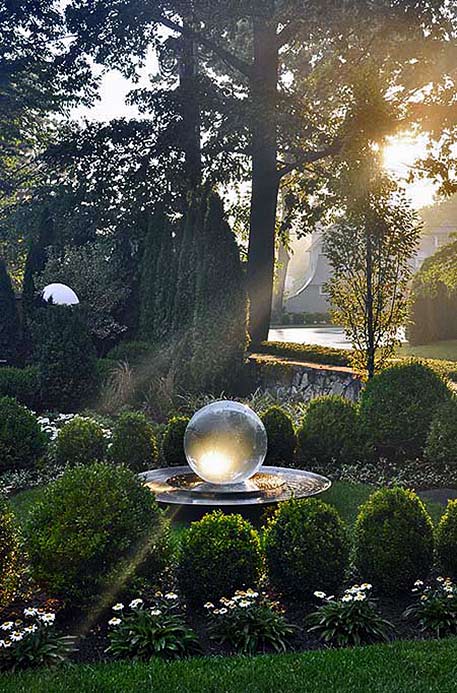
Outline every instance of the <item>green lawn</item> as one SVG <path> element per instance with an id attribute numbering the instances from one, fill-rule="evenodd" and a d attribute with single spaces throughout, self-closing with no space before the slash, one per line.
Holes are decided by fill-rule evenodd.
<path id="1" fill-rule="evenodd" d="M 408 357 L 414 356 L 419 358 L 436 359 L 452 361 L 457 361 L 457 340 L 446 340 L 424 345 L 412 346 L 408 344 L 402 344 L 397 352 L 397 356 Z"/>
<path id="2" fill-rule="evenodd" d="M 137 693 L 243 693 L 413 693 L 455 693 L 457 674 L 457 637 L 439 641 L 405 642 L 342 650 L 312 651 L 300 654 L 261 656 L 251 658 L 233 657 L 208 657 L 170 663 L 155 661 L 149 664 L 117 663 L 70 666 L 52 671 L 40 671 L 0 677 L 0 690 L 4 693 L 120 693 L 133 691 Z"/>

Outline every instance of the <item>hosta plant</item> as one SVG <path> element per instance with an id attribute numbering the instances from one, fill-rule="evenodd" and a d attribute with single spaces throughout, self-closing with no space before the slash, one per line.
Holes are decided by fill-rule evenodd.
<path id="1" fill-rule="evenodd" d="M 210 623 L 210 634 L 212 638 L 221 644 L 226 644 L 240 654 L 251 655 L 271 649 L 277 652 L 283 652 L 287 649 L 290 638 L 295 633 L 296 627 L 288 623 L 284 617 L 278 603 L 270 600 L 265 594 L 249 589 L 245 591 L 238 590 L 231 598 L 221 597 L 218 607 L 208 601 L 204 606 L 209 613 Z"/>
<path id="2" fill-rule="evenodd" d="M 122 603 L 114 604 L 113 609 L 115 615 L 109 620 L 109 646 L 106 652 L 117 658 L 126 659 L 133 659 L 146 661 L 156 656 L 166 659 L 174 659 L 200 653 L 201 649 L 196 635 L 192 629 L 186 624 L 177 595 L 172 592 L 164 594 L 157 592 L 153 604 L 147 608 L 142 599 L 133 599 L 126 610 Z"/>
<path id="3" fill-rule="evenodd" d="M 417 623 L 422 631 L 432 634 L 436 637 L 440 637 L 457 633 L 457 586 L 448 578 L 444 578 L 440 576 L 436 580 L 433 585 L 426 585 L 420 580 L 416 581 L 413 591 L 417 597 L 414 602 L 404 611 L 404 617 L 410 619 Z"/>
<path id="4" fill-rule="evenodd" d="M 17 670 L 35 667 L 52 666 L 63 662 L 74 649 L 75 637 L 62 635 L 55 629 L 55 613 L 32 607 L 24 608 L 24 618 L 4 622 L 0 627 L 0 671 L 13 672 Z"/>
<path id="5" fill-rule="evenodd" d="M 340 646 L 354 646 L 382 640 L 388 640 L 392 625 L 382 617 L 378 610 L 375 601 L 370 597 L 371 584 L 365 583 L 361 585 L 355 585 L 346 590 L 340 599 L 330 596 L 318 591 L 314 593 L 316 598 L 323 601 L 322 606 L 308 616 L 309 632 L 316 632 L 325 643 Z"/>

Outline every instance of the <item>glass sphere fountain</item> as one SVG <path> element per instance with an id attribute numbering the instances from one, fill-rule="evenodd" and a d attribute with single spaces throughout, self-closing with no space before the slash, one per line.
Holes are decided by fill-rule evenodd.
<path id="1" fill-rule="evenodd" d="M 168 467 L 145 472 L 141 475 L 145 483 L 154 493 L 158 502 L 168 505 L 217 507 L 222 506 L 232 506 L 239 507 L 264 505 L 286 500 L 292 497 L 299 498 L 318 494 L 330 487 L 331 483 L 326 477 L 303 470 L 263 465 L 267 450 L 267 435 L 261 419 L 248 407 L 238 402 L 222 400 L 205 406 L 194 414 L 187 427 L 184 438 L 184 452 L 189 466 Z"/>

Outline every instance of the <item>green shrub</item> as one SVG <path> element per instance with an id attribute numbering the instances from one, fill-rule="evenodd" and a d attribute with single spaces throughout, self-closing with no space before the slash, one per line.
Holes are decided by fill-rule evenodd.
<path id="1" fill-rule="evenodd" d="M 305 415 L 297 432 L 299 459 L 304 462 L 317 461 L 323 463 L 328 463 L 334 461 L 341 463 L 353 461 L 360 450 L 358 431 L 359 430 L 356 406 L 347 399 L 336 395 L 318 397 L 309 403 Z"/>
<path id="2" fill-rule="evenodd" d="M 71 601 L 87 601 L 98 596 L 105 589 L 128 582 L 127 578 L 139 575 L 146 577 L 155 585 L 166 564 L 169 553 L 169 531 L 163 515 L 149 489 L 142 484 L 134 473 L 125 468 L 102 463 L 94 463 L 93 465 L 68 469 L 60 478 L 47 487 L 41 500 L 35 504 L 25 525 L 25 532 L 32 576 L 38 584 L 52 594 L 60 595 Z"/>
<path id="3" fill-rule="evenodd" d="M 270 582 L 273 588 L 284 594 L 294 598 L 310 597 L 316 589 L 334 593 L 341 586 L 348 563 L 349 545 L 346 526 L 334 507 L 315 499 L 291 500 L 281 504 L 267 525 L 264 544 L 267 569 Z"/>
<path id="4" fill-rule="evenodd" d="M 110 457 L 117 464 L 122 464 L 138 472 L 153 468 L 157 465 L 158 455 L 158 449 L 153 427 L 145 415 L 140 412 L 127 412 L 120 415 L 114 428 L 110 450 Z"/>
<path id="5" fill-rule="evenodd" d="M 189 602 L 200 604 L 209 601 L 217 601 L 220 597 L 233 594 L 236 590 L 257 585 L 259 578 L 261 563 L 260 541 L 258 534 L 247 520 L 238 515 L 224 515 L 220 510 L 204 516 L 200 521 L 192 523 L 183 536 L 178 569 L 178 581 L 184 595 Z"/>
<path id="6" fill-rule="evenodd" d="M 19 581 L 18 566 L 18 556 L 19 546 L 15 518 L 7 503 L 2 499 L 0 499 L 0 606 L 5 606 L 11 601 Z"/>
<path id="7" fill-rule="evenodd" d="M 436 543 L 438 558 L 442 571 L 455 579 L 457 576 L 457 499 L 449 501 L 445 512 L 442 516 L 439 522 L 436 533 Z"/>
<path id="8" fill-rule="evenodd" d="M 46 450 L 47 438 L 40 428 L 34 415 L 26 408 L 18 403 L 15 399 L 3 396 L 0 400 L 0 471 L 31 467 L 43 456 Z"/>
<path id="9" fill-rule="evenodd" d="M 32 409 L 37 409 L 39 406 L 39 388 L 38 369 L 33 366 L 24 368 L 4 367 L 0 368 L 0 397 L 7 396 L 13 397 L 22 404 Z"/>
<path id="10" fill-rule="evenodd" d="M 422 453 L 431 421 L 438 407 L 450 397 L 450 392 L 444 381 L 428 367 L 420 363 L 408 363 L 387 368 L 369 381 L 362 393 L 360 404 L 360 417 L 362 429 L 369 443 L 381 454 L 389 457 L 416 456 Z"/>
<path id="11" fill-rule="evenodd" d="M 184 452 L 184 434 L 190 419 L 189 417 L 181 416 L 175 416 L 169 420 L 164 432 L 162 440 L 162 452 L 164 460 L 168 466 L 183 465 L 187 464 L 186 458 Z"/>
<path id="12" fill-rule="evenodd" d="M 349 366 L 350 362 L 347 350 L 321 346 L 295 343 L 265 341 L 255 347 L 255 352 L 281 357 L 290 358 L 306 362 L 340 366 Z"/>
<path id="13" fill-rule="evenodd" d="M 129 365 L 133 366 L 139 364 L 144 361 L 154 353 L 154 347 L 151 343 L 144 341 L 123 341 L 108 352 L 106 359 L 113 361 L 127 362 Z"/>
<path id="14" fill-rule="evenodd" d="M 355 564 L 362 578 L 371 582 L 379 590 L 386 593 L 398 593 L 410 590 L 417 578 L 425 578 L 432 564 L 434 543 L 432 522 L 421 500 L 413 492 L 399 488 L 377 490 L 361 507 L 355 525 Z"/>
<path id="15" fill-rule="evenodd" d="M 424 453 L 426 459 L 433 464 L 439 466 L 446 466 L 457 467 L 457 399 L 454 397 L 438 408 L 432 420 L 429 432 L 427 438 Z"/>
<path id="16" fill-rule="evenodd" d="M 92 419 L 76 416 L 63 426 L 59 432 L 56 442 L 56 460 L 61 464 L 69 464 L 73 465 L 84 464 L 89 464 L 96 461 L 103 461 L 106 455 L 107 449 L 107 444 L 102 427 Z"/>
<path id="17" fill-rule="evenodd" d="M 268 442 L 268 450 L 266 460 L 266 464 L 274 464 L 278 462 L 284 462 L 289 463 L 293 460 L 296 444 L 296 437 L 291 417 L 282 409 L 278 406 L 272 406 L 259 415 L 266 429 Z"/>

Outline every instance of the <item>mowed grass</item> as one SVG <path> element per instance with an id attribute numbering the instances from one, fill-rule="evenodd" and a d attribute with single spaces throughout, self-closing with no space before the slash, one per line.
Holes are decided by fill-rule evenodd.
<path id="1" fill-rule="evenodd" d="M 119 693 L 131 691 L 138 693 L 271 693 L 275 691 L 283 693 L 412 693 L 455 693 L 457 676 L 457 637 L 439 641 L 405 642 L 349 649 L 312 651 L 300 654 L 248 657 L 208 657 L 168 663 L 159 661 L 147 663 L 105 663 L 94 665 L 74 665 L 52 671 L 44 670 L 0 677 L 0 690 L 4 693 Z"/>
<path id="2" fill-rule="evenodd" d="M 412 357 L 453 361 L 457 361 L 457 340 L 445 340 L 425 345 L 412 346 L 406 343 L 401 345 L 397 351 L 397 355 L 403 357 Z"/>

